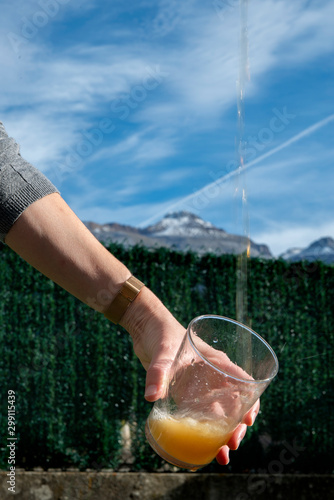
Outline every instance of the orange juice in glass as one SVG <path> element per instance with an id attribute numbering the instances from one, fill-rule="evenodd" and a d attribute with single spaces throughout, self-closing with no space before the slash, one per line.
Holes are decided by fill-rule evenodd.
<path id="1" fill-rule="evenodd" d="M 228 318 L 210 315 L 196 318 L 191 322 L 170 370 L 165 396 L 155 403 L 147 420 L 145 430 L 147 439 L 154 450 L 168 462 L 186 469 L 195 470 L 209 464 L 215 457 L 221 447 L 227 443 L 245 414 L 253 405 L 267 387 L 278 371 L 278 362 L 275 354 L 269 345 L 258 335 L 246 326 Z"/>
<path id="2" fill-rule="evenodd" d="M 185 464 L 185 466 L 193 465 L 192 469 L 196 469 L 198 465 L 210 463 L 215 457 L 219 449 L 228 442 L 233 432 L 227 432 L 227 426 L 213 421 L 206 420 L 197 420 L 191 417 L 178 418 L 166 415 L 157 415 L 153 413 L 148 420 L 148 431 L 151 435 L 155 443 L 159 454 L 164 453 L 166 460 L 176 465 Z"/>

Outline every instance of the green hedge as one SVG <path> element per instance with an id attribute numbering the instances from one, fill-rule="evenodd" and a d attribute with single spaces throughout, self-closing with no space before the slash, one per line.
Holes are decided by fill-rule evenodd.
<path id="1" fill-rule="evenodd" d="M 0 252 L 0 411 L 0 468 L 7 468 L 7 391 L 16 391 L 17 435 L 16 465 L 27 468 L 40 467 L 118 468 L 121 463 L 121 428 L 125 421 L 131 425 L 134 459 L 131 470 L 157 470 L 164 464 L 145 443 L 144 424 L 151 405 L 143 399 L 145 372 L 133 352 L 130 338 L 124 331 L 108 322 L 104 317 L 85 306 L 33 269 L 7 248 L 3 247 Z M 263 261 L 252 258 L 248 267 L 248 304 L 249 324 L 272 345 L 280 360 L 280 373 L 261 399 L 261 412 L 254 427 L 250 429 L 238 452 L 231 454 L 231 462 L 224 471 L 240 472 L 251 470 L 270 473 L 298 471 L 332 472 L 334 414 L 333 403 L 334 268 L 318 263 L 288 264 L 282 261 Z M 191 253 L 184 254 L 164 249 L 150 251 L 139 246 L 128 250 L 113 244 L 109 249 L 155 292 L 185 326 L 192 318 L 201 314 L 212 313 L 235 317 L 236 257 L 206 255 L 201 258 Z M 222 472 L 221 467 L 214 463 L 204 470 Z"/>

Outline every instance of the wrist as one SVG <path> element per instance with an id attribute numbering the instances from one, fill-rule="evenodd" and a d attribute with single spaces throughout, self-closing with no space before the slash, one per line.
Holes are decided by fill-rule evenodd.
<path id="1" fill-rule="evenodd" d="M 126 311 L 132 304 L 139 294 L 144 286 L 142 282 L 132 275 L 123 283 L 123 284 L 118 292 L 115 296 L 112 301 L 104 311 L 104 316 L 115 324 L 119 324 Z"/>
<path id="2" fill-rule="evenodd" d="M 147 329 L 148 322 L 159 315 L 159 310 L 162 311 L 165 307 L 158 298 L 151 290 L 144 286 L 136 298 L 126 310 L 119 323 L 123 327 L 126 329 L 131 336 L 134 342 L 139 340 L 142 336 L 143 332 Z"/>

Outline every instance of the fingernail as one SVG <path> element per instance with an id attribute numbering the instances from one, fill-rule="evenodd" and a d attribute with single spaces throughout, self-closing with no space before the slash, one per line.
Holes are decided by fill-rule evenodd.
<path id="1" fill-rule="evenodd" d="M 145 391 L 145 397 L 149 397 L 155 395 L 157 392 L 157 386 L 155 385 L 151 385 L 147 387 Z"/>
<path id="2" fill-rule="evenodd" d="M 254 423 L 257 416 L 257 412 L 255 409 L 251 415 L 251 425 L 250 423 L 251 427 Z"/>
<path id="3" fill-rule="evenodd" d="M 237 444 L 237 448 L 238 448 L 242 440 L 245 436 L 247 429 L 246 427 L 241 433 L 238 439 Z"/>

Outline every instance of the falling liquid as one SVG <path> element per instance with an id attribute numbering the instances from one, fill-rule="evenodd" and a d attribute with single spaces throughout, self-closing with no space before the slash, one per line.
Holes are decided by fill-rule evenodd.
<path id="1" fill-rule="evenodd" d="M 245 169 L 244 158 L 245 143 L 244 136 L 245 114 L 244 108 L 245 90 L 246 84 L 250 79 L 248 52 L 248 31 L 247 24 L 248 0 L 240 0 L 240 32 L 239 65 L 239 75 L 237 83 L 237 106 L 238 128 L 237 142 L 238 168 L 238 174 L 236 178 L 235 198 L 237 227 L 241 227 L 244 240 L 244 247 L 237 259 L 236 288 L 236 319 L 243 324 L 248 324 L 247 301 L 247 274 L 248 260 L 250 255 L 249 216 L 248 211 Z"/>
<path id="2" fill-rule="evenodd" d="M 240 228 L 244 238 L 244 247 L 241 253 L 237 257 L 236 286 L 236 318 L 241 324 L 249 325 L 247 301 L 248 273 L 248 263 L 250 256 L 250 243 L 249 216 L 247 202 L 247 196 L 244 153 L 245 149 L 244 126 L 245 128 L 245 111 L 244 107 L 245 91 L 246 85 L 250 78 L 248 51 L 248 29 L 247 25 L 248 11 L 248 0 L 240 0 L 240 24 L 239 75 L 237 85 L 237 105 L 238 127 L 237 144 L 238 174 L 236 178 L 235 198 L 236 204 L 236 216 L 237 228 Z M 252 375 L 252 349 L 251 340 L 242 342 L 243 348 L 242 356 L 243 358 L 243 366 L 246 372 Z"/>

